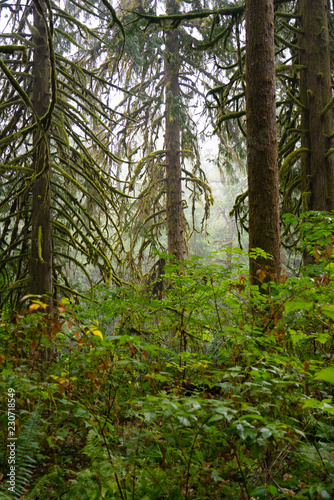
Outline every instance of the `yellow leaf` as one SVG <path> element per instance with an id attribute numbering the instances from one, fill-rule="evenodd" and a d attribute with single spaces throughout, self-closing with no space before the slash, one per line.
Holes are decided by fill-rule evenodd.
<path id="1" fill-rule="evenodd" d="M 40 307 L 44 309 L 48 307 L 48 304 L 44 302 L 43 302 L 40 300 L 32 300 L 32 304 L 38 305 Z"/>
<path id="2" fill-rule="evenodd" d="M 29 308 L 29 311 L 30 313 L 40 308 L 40 304 L 36 303 L 32 304 L 31 304 Z"/>
<path id="3" fill-rule="evenodd" d="M 64 385 L 68 384 L 69 380 L 64 378 L 59 378 L 59 383 Z"/>
<path id="4" fill-rule="evenodd" d="M 99 330 L 91 329 L 91 332 L 94 333 L 92 334 L 101 338 L 101 340 L 103 340 L 103 336 L 101 331 Z"/>

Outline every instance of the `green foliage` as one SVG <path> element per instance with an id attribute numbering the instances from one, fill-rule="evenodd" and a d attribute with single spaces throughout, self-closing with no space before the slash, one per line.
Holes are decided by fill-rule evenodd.
<path id="1" fill-rule="evenodd" d="M 24 491 L 31 480 L 32 475 L 37 462 L 34 457 L 38 451 L 40 438 L 42 434 L 41 429 L 41 414 L 38 405 L 28 418 L 21 432 L 17 441 L 16 456 L 16 467 L 18 472 L 16 476 L 16 489 L 14 497 L 16 499 L 20 499 Z"/>
<path id="2" fill-rule="evenodd" d="M 10 386 L 17 392 L 18 435 L 25 444 L 21 448 L 25 463 L 32 463 L 21 484 L 26 498 L 167 499 L 245 498 L 274 499 L 294 497 L 299 499 L 330 498 L 334 492 L 333 422 L 334 340 L 333 295 L 329 262 L 319 258 L 317 279 L 305 272 L 299 278 L 285 276 L 282 284 L 270 283 L 268 294 L 260 294 L 256 287 L 249 288 L 245 264 L 247 257 L 241 250 L 230 253 L 228 264 L 221 252 L 205 258 L 195 257 L 184 264 L 166 264 L 157 295 L 148 286 L 120 287 L 101 286 L 95 293 L 96 303 L 61 301 L 49 315 L 38 298 L 30 306 L 1 321 L 1 344 L 6 346 L 2 358 L 1 394 Z M 52 360 L 45 359 L 44 353 L 51 343 L 57 354 Z M 28 413 L 36 409 L 40 423 L 33 427 Z M 313 242 L 312 229 L 318 234 L 318 226 L 310 225 L 307 238 Z M 2 425 L 2 444 L 6 443 L 6 425 Z M 325 246 L 330 235 L 322 234 L 319 240 Z"/>

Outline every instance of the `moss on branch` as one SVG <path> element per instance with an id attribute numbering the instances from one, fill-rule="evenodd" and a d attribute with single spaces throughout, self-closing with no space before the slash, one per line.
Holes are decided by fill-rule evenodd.
<path id="1" fill-rule="evenodd" d="M 308 153 L 311 151 L 307 148 L 299 148 L 288 155 L 281 167 L 279 171 L 279 178 L 282 179 L 290 165 L 295 163 L 302 154 Z"/>
<path id="2" fill-rule="evenodd" d="M 246 115 L 246 111 L 240 111 L 236 112 L 233 112 L 223 115 L 217 119 L 217 125 L 214 132 L 218 129 L 223 122 L 226 121 L 233 119 L 237 119 Z"/>
<path id="3" fill-rule="evenodd" d="M 329 102 L 325 107 L 321 113 L 322 118 L 326 113 L 333 107 L 334 103 L 334 95 Z"/>

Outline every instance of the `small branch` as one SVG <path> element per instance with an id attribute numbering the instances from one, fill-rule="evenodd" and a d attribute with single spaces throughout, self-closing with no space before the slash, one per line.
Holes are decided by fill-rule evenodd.
<path id="1" fill-rule="evenodd" d="M 226 114 L 222 116 L 217 120 L 217 124 L 216 128 L 214 132 L 217 130 L 222 123 L 223 122 L 228 120 L 235 119 L 242 117 L 246 115 L 246 111 L 237 111 L 239 112 L 234 112 Z"/>
<path id="2" fill-rule="evenodd" d="M 301 47 L 294 44 L 290 42 L 289 42 L 282 37 L 276 33 L 275 34 L 275 39 L 281 42 L 287 46 L 288 47 L 294 50 L 302 51 L 303 49 Z"/>
<path id="3" fill-rule="evenodd" d="M 275 13 L 275 17 L 278 17 L 292 19 L 300 19 L 301 17 L 300 15 L 288 13 L 283 12 L 279 11 L 278 11 L 276 12 Z"/>
<path id="4" fill-rule="evenodd" d="M 334 154 L 334 148 L 330 148 L 326 154 L 325 157 L 327 159 Z"/>
<path id="5" fill-rule="evenodd" d="M 14 52 L 18 51 L 22 52 L 22 60 L 25 64 L 27 61 L 27 48 L 26 46 L 18 45 L 0 45 L 0 53 L 9 54 L 14 54 Z"/>
<path id="6" fill-rule="evenodd" d="M 295 33 L 300 34 L 302 33 L 302 30 L 299 28 L 297 28 L 289 24 L 285 21 L 283 21 L 282 24 L 285 28 Z"/>
<path id="7" fill-rule="evenodd" d="M 301 148 L 294 151 L 288 155 L 284 162 L 279 171 L 279 178 L 281 179 L 290 165 L 292 164 L 290 163 L 295 163 L 300 156 L 305 153 L 309 153 L 311 151 L 307 148 Z"/>
<path id="8" fill-rule="evenodd" d="M 302 109 L 306 110 L 307 109 L 305 105 L 300 102 L 287 88 L 286 91 L 286 92 L 289 97 Z"/>
<path id="9" fill-rule="evenodd" d="M 241 466 L 238 455 L 235 449 L 235 454 L 238 465 L 240 471 L 242 476 L 242 480 L 245 487 L 248 499 L 250 499 L 250 496 L 248 490 L 247 482 L 245 477 L 244 472 Z"/>
<path id="10" fill-rule="evenodd" d="M 134 11 L 123 9 L 122 10 L 136 14 L 139 18 L 146 19 L 151 25 L 152 23 L 161 25 L 165 21 L 171 21 L 171 27 L 177 27 L 182 21 L 196 19 L 203 19 L 211 16 L 212 15 L 230 15 L 234 16 L 238 14 L 242 14 L 244 11 L 244 6 L 242 5 L 240 6 L 211 10 L 195 11 L 184 14 L 179 14 L 165 15 L 157 16 L 144 13 L 138 11 Z"/>
<path id="11" fill-rule="evenodd" d="M 321 117 L 324 117 L 327 112 L 333 107 L 334 103 L 334 96 L 333 96 L 330 101 L 325 107 L 321 113 Z"/>
<path id="12" fill-rule="evenodd" d="M 279 485 L 273 477 L 268 467 L 266 462 L 265 461 L 264 459 L 263 461 L 264 465 L 267 472 L 270 478 L 270 479 L 280 491 L 284 493 L 284 491 Z"/>

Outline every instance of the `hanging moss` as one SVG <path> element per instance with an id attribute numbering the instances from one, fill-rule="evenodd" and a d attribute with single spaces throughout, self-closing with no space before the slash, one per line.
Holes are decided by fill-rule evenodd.
<path id="1" fill-rule="evenodd" d="M 72 27 L 65 37 L 69 44 L 80 49 L 88 38 L 97 40 L 105 47 L 109 43 L 104 41 L 100 31 L 91 29 L 67 12 L 47 1 L 45 13 L 41 10 L 41 28 L 36 28 L 34 42 L 16 33 L 9 35 L 12 49 L 1 52 L 12 53 L 16 47 L 12 40 L 19 40 L 22 44 L 21 53 L 30 55 L 23 71 L 17 71 L 17 62 L 9 58 L 0 62 L 0 69 L 8 82 L 1 91 L 0 113 L 4 113 L 2 133 L 0 137 L 0 149 L 6 153 L 6 162 L 0 166 L 3 178 L 8 177 L 8 185 L 0 199 L 0 205 L 5 211 L 2 236 L 13 239 L 11 244 L 1 245 L 0 261 L 11 263 L 11 272 L 3 270 L 4 276 L 0 288 L 0 302 L 14 296 L 19 298 L 19 285 L 26 286 L 28 282 L 29 262 L 25 249 L 35 241 L 37 245 L 37 259 L 42 265 L 45 260 L 44 247 L 45 237 L 42 223 L 37 225 L 37 231 L 33 239 L 30 231 L 31 203 L 30 193 L 32 187 L 45 180 L 50 186 L 54 200 L 51 204 L 51 212 L 54 218 L 53 237 L 56 288 L 60 283 L 56 277 L 61 275 L 60 263 L 70 259 L 72 247 L 78 252 L 79 258 L 77 264 L 85 257 L 95 262 L 105 277 L 121 285 L 110 259 L 118 263 L 123 261 L 121 255 L 124 249 L 119 221 L 119 210 L 120 200 L 130 196 L 122 193 L 113 182 L 113 176 L 103 172 L 103 164 L 96 157 L 96 150 L 100 150 L 103 163 L 122 161 L 111 151 L 107 135 L 112 133 L 114 110 L 106 105 L 96 92 L 96 84 L 101 88 L 115 88 L 112 82 L 99 77 L 96 72 L 85 67 L 85 61 L 79 53 L 77 58 L 68 59 L 53 50 L 54 35 L 53 18 L 54 13 L 61 18 L 62 25 L 58 34 L 63 36 L 65 32 L 63 27 L 70 22 Z M 33 81 L 30 51 L 37 48 L 36 40 L 41 36 L 45 39 L 49 54 L 50 75 L 49 82 L 49 102 L 42 114 L 37 116 L 31 103 Z M 53 161 L 49 163 L 44 160 L 40 169 L 36 169 L 34 160 L 51 138 L 49 153 Z M 8 286 L 8 281 L 16 274 L 15 291 Z M 17 200 L 26 210 L 16 211 L 13 204 Z M 41 194 L 41 207 L 45 205 L 47 195 Z M 107 1 L 106 6 L 112 15 L 113 8 Z M 24 29 L 26 19 L 22 17 L 22 24 L 20 29 Z M 78 134 L 74 126 L 75 122 L 81 128 Z M 19 226 L 16 221 L 20 213 L 22 218 Z M 88 211 L 85 205 L 89 202 L 92 208 Z M 91 12 L 91 4 L 87 1 L 87 9 Z M 106 220 L 101 226 L 100 215 Z M 105 132 L 105 137 L 101 133 L 101 127 Z M 104 22 L 104 15 L 98 22 Z M 17 257 L 16 252 L 20 252 L 21 257 Z M 128 116 L 129 122 L 135 122 Z M 78 36 L 71 35 L 76 31 Z"/>
<path id="2" fill-rule="evenodd" d="M 307 148 L 300 148 L 296 150 L 295 150 L 287 156 L 279 171 L 279 175 L 280 179 L 285 175 L 289 167 L 295 163 L 302 154 L 305 154 L 310 152 L 311 151 Z"/>

